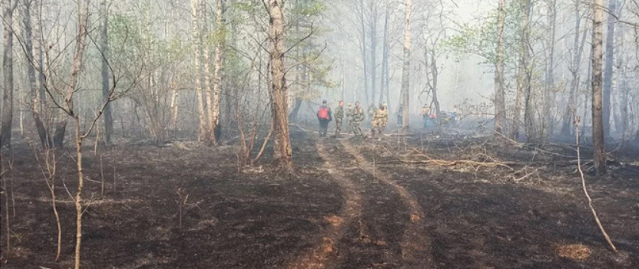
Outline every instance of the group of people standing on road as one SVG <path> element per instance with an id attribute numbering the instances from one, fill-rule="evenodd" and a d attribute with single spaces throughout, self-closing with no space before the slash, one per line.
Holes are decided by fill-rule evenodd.
<path id="1" fill-rule="evenodd" d="M 350 131 L 356 136 L 364 136 L 361 128 L 361 124 L 366 118 L 365 112 L 358 101 L 353 108 L 350 103 L 349 103 L 346 109 L 344 109 L 344 102 L 340 101 L 335 113 L 333 114 L 325 99 L 318 110 L 317 115 L 320 125 L 320 136 L 325 137 L 328 132 L 328 125 L 335 117 L 336 127 L 335 137 L 339 137 L 341 134 L 343 121 L 346 116 L 350 127 Z M 388 122 L 388 110 L 387 105 L 384 103 L 379 105 L 378 107 L 372 104 L 368 111 L 371 121 L 372 127 L 371 132 L 371 137 L 374 138 L 376 133 L 381 136 Z"/>

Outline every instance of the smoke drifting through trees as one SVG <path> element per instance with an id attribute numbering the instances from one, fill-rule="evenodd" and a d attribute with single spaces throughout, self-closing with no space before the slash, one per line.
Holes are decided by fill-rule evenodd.
<path id="1" fill-rule="evenodd" d="M 290 86 L 290 117 L 297 121 L 299 113 L 308 116 L 308 107 L 320 99 L 362 101 L 365 107 L 386 101 L 395 113 L 408 103 L 402 118 L 406 121 L 424 105 L 440 106 L 441 111 L 452 111 L 457 104 L 493 103 L 495 131 L 524 135 L 520 139 L 540 141 L 571 133 L 570 120 L 574 114 L 582 115 L 591 98 L 587 94 L 590 81 L 586 68 L 580 67 L 592 54 L 584 42 L 593 30 L 582 22 L 591 16 L 589 1 L 562 2 L 552 1 L 483 1 L 479 11 L 474 1 L 416 1 L 403 2 L 352 0 L 339 2 L 302 0 L 287 2 L 284 7 L 288 39 L 284 47 L 288 60 L 285 70 Z M 114 130 L 148 134 L 159 143 L 176 135 L 191 136 L 196 125 L 200 140 L 215 144 L 219 134 L 232 132 L 236 93 L 236 72 L 269 59 L 246 57 L 255 49 L 268 49 L 266 9 L 261 1 L 206 1 L 194 0 L 187 4 L 179 1 L 101 1 L 91 8 L 92 26 L 90 37 L 99 44 L 88 47 L 87 66 L 80 77 L 79 88 L 88 89 L 80 93 L 75 102 L 81 113 L 96 114 L 89 109 L 103 100 L 94 89 L 101 87 L 103 96 L 109 84 L 107 67 L 96 62 L 102 54 L 116 66 L 135 66 L 143 71 L 134 92 L 107 107 L 101 128 L 106 142 L 110 142 Z M 68 31 L 74 23 L 58 20 L 59 15 L 75 13 L 65 2 L 22 0 L 3 3 L 4 20 L 5 47 L 9 48 L 13 37 L 20 46 L 4 50 L 3 109 L 5 130 L 15 119 L 13 111 L 31 110 L 32 117 L 25 122 L 35 125 L 43 146 L 51 139 L 61 146 L 66 127 L 65 122 L 53 107 L 54 102 L 37 85 L 69 83 L 50 79 L 46 72 L 55 72 L 69 62 L 69 50 L 64 47 L 74 36 Z M 630 70 L 636 65 L 634 24 L 633 1 L 611 1 L 606 3 L 605 58 L 603 89 L 604 134 L 608 138 L 634 138 L 637 131 L 635 88 L 629 86 L 635 78 Z M 30 84 L 25 101 L 10 109 L 16 97 L 10 87 Z M 404 50 L 411 41 L 410 65 L 406 66 Z M 250 87 L 254 87 L 264 79 L 251 73 Z M 461 82 L 456 72 L 468 73 Z M 10 74 L 15 73 L 20 78 L 12 83 Z M 589 128 L 591 120 L 585 119 L 583 128 Z M 134 80 L 135 73 L 128 73 L 126 79 Z M 9 143 L 8 133 L 4 132 L 4 144 Z M 414 16 L 407 22 L 408 10 Z M 495 72 L 493 80 L 485 74 Z"/>
<path id="2" fill-rule="evenodd" d="M 60 223 L 56 207 L 57 161 L 69 145 L 77 174 L 72 197 L 75 208 L 75 268 L 81 267 L 82 220 L 88 204 L 83 188 L 86 175 L 82 152 L 85 141 L 92 140 L 96 148 L 145 143 L 161 146 L 189 140 L 212 152 L 229 145 L 238 151 L 238 172 L 267 158 L 272 166 L 293 172 L 297 146 L 291 141 L 291 129 L 316 121 L 316 107 L 324 98 L 334 108 L 340 99 L 348 103 L 360 102 L 365 109 L 387 102 L 392 120 L 388 129 L 407 137 L 424 129 L 418 115 L 425 105 L 434 119 L 450 112 L 460 113 L 468 125 L 494 131 L 500 139 L 543 147 L 553 141 L 573 146 L 574 118 L 581 118 L 583 146 L 591 146 L 594 169 L 600 174 L 607 173 L 607 156 L 614 147 L 622 151 L 639 144 L 639 6 L 638 0 L 458 0 L 189 0 L 3 0 L 2 5 L 2 93 L 0 127 L 0 167 L 11 167 L 12 144 L 20 143 L 39 144 L 43 170 L 58 224 Z M 180 190 L 180 220 L 188 196 Z M 7 178 L 2 178 L 4 199 L 8 199 Z M 7 224 L 7 246 L 11 245 L 12 234 Z M 442 120 L 435 130 L 442 131 Z"/>

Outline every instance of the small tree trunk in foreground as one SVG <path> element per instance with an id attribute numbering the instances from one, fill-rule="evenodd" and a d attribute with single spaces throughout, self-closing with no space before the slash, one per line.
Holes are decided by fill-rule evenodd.
<path id="1" fill-rule="evenodd" d="M 290 168 L 292 167 L 292 148 L 290 143 L 288 115 L 288 101 L 287 88 L 285 74 L 286 68 L 284 64 L 285 26 L 284 14 L 283 12 L 284 4 L 283 0 L 269 0 L 270 30 L 269 29 L 270 45 L 269 49 L 270 53 L 270 59 L 272 82 L 271 90 L 272 92 L 272 114 L 274 142 L 274 149 L 273 162 L 277 165 Z"/>

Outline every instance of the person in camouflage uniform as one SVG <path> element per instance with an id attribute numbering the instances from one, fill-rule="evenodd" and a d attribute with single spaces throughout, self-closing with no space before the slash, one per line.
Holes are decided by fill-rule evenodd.
<path id="1" fill-rule="evenodd" d="M 361 136 L 364 134 L 363 133 L 360 126 L 361 124 L 365 119 L 365 114 L 363 108 L 361 107 L 359 102 L 355 102 L 355 106 L 350 114 L 352 116 L 348 119 L 350 120 L 350 125 L 351 129 L 356 136 Z"/>
<path id="2" fill-rule="evenodd" d="M 349 124 L 349 128 L 348 133 L 352 132 L 351 123 L 353 119 L 352 120 L 353 109 L 351 103 L 348 103 L 346 111 L 346 117 Z"/>
<path id="3" fill-rule="evenodd" d="M 380 136 L 383 132 L 387 124 L 388 120 L 388 112 L 386 108 L 385 104 L 380 104 L 379 108 L 374 112 L 372 120 L 372 127 L 371 131 L 372 137 L 374 139 L 375 135 L 376 130 Z"/>

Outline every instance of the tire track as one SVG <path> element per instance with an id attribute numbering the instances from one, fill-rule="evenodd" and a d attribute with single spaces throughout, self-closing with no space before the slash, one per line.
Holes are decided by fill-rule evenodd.
<path id="1" fill-rule="evenodd" d="M 341 263 L 336 246 L 344 236 L 350 224 L 360 216 L 363 207 L 361 195 L 353 182 L 338 171 L 339 164 L 332 161 L 329 155 L 319 142 L 315 141 L 316 148 L 318 153 L 324 162 L 324 167 L 329 174 L 337 184 L 341 187 L 344 199 L 344 205 L 338 215 L 326 216 L 324 218 L 330 225 L 322 236 L 322 241 L 319 246 L 292 262 L 287 268 L 296 269 L 302 268 L 317 269 L 334 267 Z"/>
<path id="2" fill-rule="evenodd" d="M 385 184 L 394 188 L 397 193 L 401 196 L 404 202 L 408 207 L 410 211 L 410 217 L 407 228 L 404 232 L 401 245 L 402 249 L 402 268 L 434 268 L 430 241 L 427 235 L 424 212 L 418 202 L 407 189 L 396 183 L 389 175 L 378 170 L 365 159 L 363 155 L 346 140 L 340 140 L 341 143 L 346 152 L 355 157 L 361 169 L 367 173 L 373 176 Z"/>

